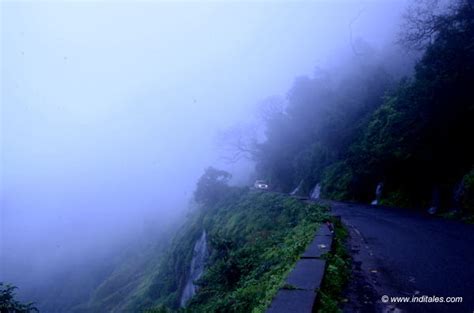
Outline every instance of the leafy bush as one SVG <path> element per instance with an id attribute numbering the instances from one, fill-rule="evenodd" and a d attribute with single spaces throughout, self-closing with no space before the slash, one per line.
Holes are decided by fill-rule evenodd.
<path id="1" fill-rule="evenodd" d="M 7 284 L 0 282 L 0 313 L 24 313 L 39 312 L 39 310 L 35 307 L 33 303 L 27 303 L 25 304 L 15 300 L 15 295 L 14 291 L 17 287 Z"/>
<path id="2" fill-rule="evenodd" d="M 344 162 L 337 162 L 327 167 L 324 171 L 322 177 L 322 190 L 323 196 L 329 198 L 337 200 L 349 199 L 350 195 L 350 188 L 352 180 L 353 173 L 351 168 Z"/>
<path id="3" fill-rule="evenodd" d="M 194 194 L 194 197 L 197 202 L 203 204 L 209 204 L 214 203 L 220 199 L 226 191 L 228 187 L 227 184 L 231 177 L 231 174 L 225 171 L 216 169 L 212 167 L 208 167 L 205 171 L 199 180 Z"/>

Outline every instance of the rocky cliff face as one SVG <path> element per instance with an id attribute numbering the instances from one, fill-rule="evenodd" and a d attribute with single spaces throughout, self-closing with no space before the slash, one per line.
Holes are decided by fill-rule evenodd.
<path id="1" fill-rule="evenodd" d="M 205 230 L 203 230 L 202 235 L 195 244 L 193 252 L 193 257 L 190 265 L 189 274 L 187 281 L 181 296 L 180 303 L 181 307 L 184 307 L 189 300 L 189 299 L 193 297 L 197 290 L 197 287 L 194 282 L 200 278 L 204 270 L 205 264 L 208 258 L 209 254 L 207 242 L 207 235 Z"/>

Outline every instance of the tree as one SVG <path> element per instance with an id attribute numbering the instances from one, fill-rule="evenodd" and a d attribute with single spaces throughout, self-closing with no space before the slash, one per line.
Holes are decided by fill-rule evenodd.
<path id="1" fill-rule="evenodd" d="M 221 199 L 224 194 L 229 188 L 228 183 L 232 176 L 231 174 L 225 171 L 216 169 L 212 167 L 208 167 L 197 183 L 197 187 L 194 194 L 194 197 L 197 203 L 208 205 L 212 205 Z"/>
<path id="2" fill-rule="evenodd" d="M 217 143 L 223 152 L 222 159 L 230 163 L 234 163 L 244 159 L 255 161 L 258 157 L 260 152 L 259 144 L 264 140 L 265 134 L 265 126 L 282 116 L 284 113 L 286 103 L 283 99 L 276 96 L 266 98 L 259 103 L 257 114 L 257 121 L 237 124 L 219 133 L 217 137 Z"/>
<path id="3" fill-rule="evenodd" d="M 403 30 L 399 36 L 399 43 L 410 49 L 423 50 L 434 43 L 440 33 L 446 32 L 449 30 L 457 29 L 462 31 L 466 29 L 466 23 L 472 23 L 474 7 L 471 0 L 455 0 L 451 5 L 442 7 L 439 0 L 421 0 L 410 6 L 404 15 L 404 21 Z"/>
<path id="4" fill-rule="evenodd" d="M 217 137 L 217 142 L 223 152 L 223 159 L 230 163 L 234 163 L 239 161 L 242 159 L 254 159 L 257 152 L 257 142 L 256 127 L 249 125 L 238 124 L 219 133 Z"/>
<path id="5" fill-rule="evenodd" d="M 31 303 L 24 304 L 14 299 L 15 294 L 14 291 L 17 287 L 7 284 L 0 282 L 0 313 L 22 313 L 39 312 L 39 310 Z"/>

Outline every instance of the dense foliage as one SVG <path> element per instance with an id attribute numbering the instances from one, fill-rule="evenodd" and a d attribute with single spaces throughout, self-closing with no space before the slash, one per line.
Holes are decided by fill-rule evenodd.
<path id="1" fill-rule="evenodd" d="M 15 299 L 15 295 L 14 290 L 15 292 L 16 287 L 9 284 L 5 284 L 0 281 L 0 313 L 25 313 L 38 312 L 38 310 L 33 303 L 23 303 Z"/>
<path id="2" fill-rule="evenodd" d="M 212 167 L 208 167 L 197 183 L 196 189 L 194 193 L 194 197 L 197 202 L 203 204 L 211 204 L 216 202 L 220 200 L 224 195 L 227 190 L 227 184 L 231 177 L 231 174 L 225 171 L 216 169 Z"/>
<path id="3" fill-rule="evenodd" d="M 156 276 L 152 277 L 150 287 L 135 304 L 135 308 L 146 308 L 152 305 L 160 305 L 148 312 L 166 312 L 170 309 L 178 310 L 180 297 L 189 273 L 189 266 L 193 252 L 193 247 L 203 230 L 207 230 L 210 254 L 204 274 L 198 281 L 199 291 L 181 312 L 263 312 L 282 283 L 285 274 L 289 271 L 312 238 L 318 225 L 326 216 L 323 209 L 317 205 L 304 203 L 280 194 L 267 193 L 232 187 L 228 187 L 226 194 L 221 200 L 213 204 L 209 204 L 194 213 L 179 232 L 173 243 Z"/>
<path id="4" fill-rule="evenodd" d="M 297 79 L 288 96 L 288 105 L 285 111 L 276 113 L 267 125 L 266 141 L 259 145 L 260 152 L 256 156 L 260 177 L 268 179 L 276 190 L 288 192 L 302 180 L 304 189 L 307 193 L 317 182 L 321 182 L 323 195 L 329 198 L 364 201 L 373 200 L 375 187 L 380 182 L 384 182 L 384 203 L 403 206 L 424 207 L 431 205 L 462 208 L 472 210 L 472 188 L 469 184 L 469 173 L 473 167 L 474 101 L 471 85 L 474 80 L 474 9 L 470 1 L 460 0 L 442 13 L 430 15 L 426 22 L 414 26 L 430 28 L 430 39 L 413 75 L 396 82 L 382 67 L 366 62 L 356 71 L 350 73 L 338 83 L 334 83 L 326 76 Z M 425 40 L 422 36 L 427 29 L 414 29 L 408 28 L 409 40 Z"/>

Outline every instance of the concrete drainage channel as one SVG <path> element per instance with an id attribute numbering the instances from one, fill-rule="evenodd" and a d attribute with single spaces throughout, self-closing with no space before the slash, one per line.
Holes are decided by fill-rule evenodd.
<path id="1" fill-rule="evenodd" d="M 318 290 L 323 280 L 326 265 L 326 261 L 320 257 L 331 250 L 333 235 L 326 225 L 322 224 L 315 236 L 313 240 L 297 262 L 295 266 L 286 279 L 284 287 L 281 288 L 273 299 L 270 306 L 266 312 L 269 313 L 311 313 L 316 300 Z"/>

